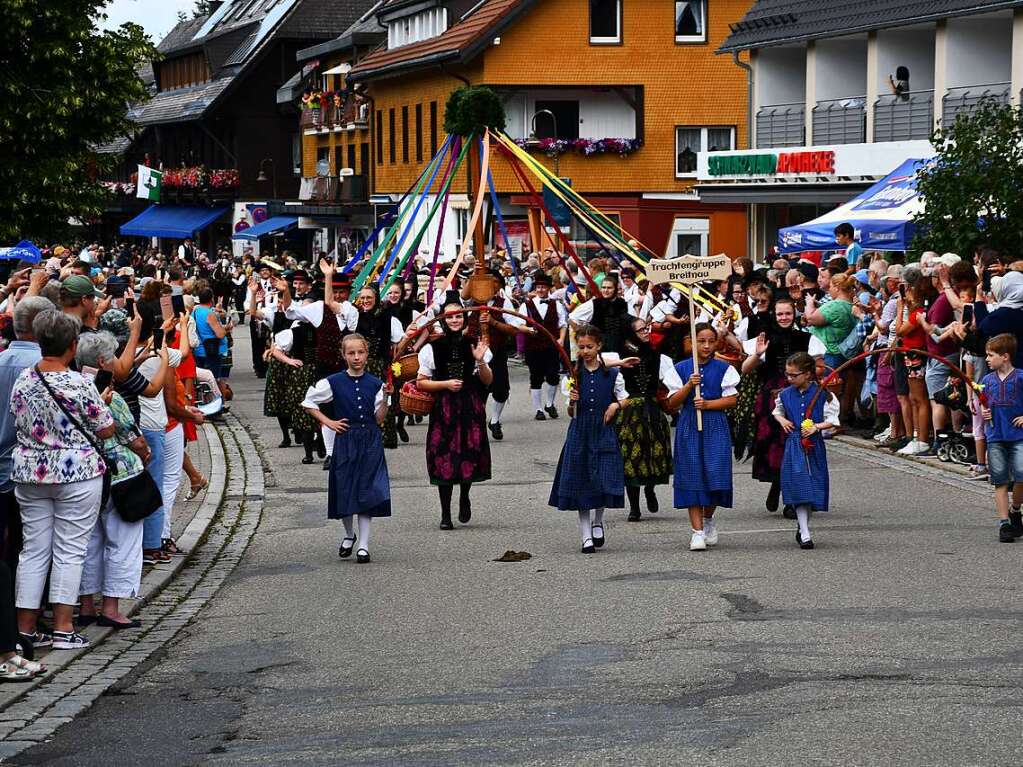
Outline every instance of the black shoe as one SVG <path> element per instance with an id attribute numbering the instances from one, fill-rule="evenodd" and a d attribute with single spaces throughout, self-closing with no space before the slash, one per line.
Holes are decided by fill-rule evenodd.
<path id="1" fill-rule="evenodd" d="M 318 457 L 321 459 L 327 458 L 325 444 L 324 445 L 322 438 L 317 438 L 315 446 L 315 451 Z"/>
<path id="2" fill-rule="evenodd" d="M 633 522 L 637 522 L 641 520 L 641 512 L 635 508 L 630 510 L 628 517 L 628 521 Z"/>
<path id="3" fill-rule="evenodd" d="M 1015 542 L 1016 536 L 1014 537 L 1011 523 L 1003 522 L 999 527 L 999 542 L 1006 543 L 1010 543 Z"/>
<path id="4" fill-rule="evenodd" d="M 312 465 L 315 461 L 314 457 L 310 455 L 306 455 L 301 459 L 301 463 L 307 465 Z"/>
<path id="5" fill-rule="evenodd" d="M 357 563 L 362 564 L 371 562 L 371 558 L 368 550 L 364 549 L 359 549 L 356 555 L 356 559 Z"/>
<path id="6" fill-rule="evenodd" d="M 546 421 L 547 418 L 543 411 L 537 410 L 534 417 L 534 420 L 539 421 Z"/>
<path id="7" fill-rule="evenodd" d="M 767 497 L 766 504 L 766 509 L 770 512 L 777 512 L 779 506 L 780 486 L 775 484 L 772 484 Z"/>
<path id="8" fill-rule="evenodd" d="M 413 415 L 414 421 L 417 425 L 423 422 L 423 416 L 418 414 L 414 416 Z"/>
<path id="9" fill-rule="evenodd" d="M 341 558 L 346 558 L 350 557 L 354 549 L 355 544 L 357 540 L 357 536 L 353 536 L 350 538 L 345 538 L 343 539 L 338 551 L 338 556 Z M 350 545 L 344 545 L 350 540 Z"/>
<path id="10" fill-rule="evenodd" d="M 322 469 L 325 471 L 329 471 L 331 467 L 331 459 L 332 458 L 328 457 L 323 460 Z"/>
<path id="11" fill-rule="evenodd" d="M 408 443 L 410 440 L 409 436 L 404 426 L 405 425 L 396 425 L 396 432 L 399 439 L 404 443 Z"/>
<path id="12" fill-rule="evenodd" d="M 645 488 L 645 495 L 648 511 L 652 514 L 656 514 L 659 510 L 659 503 L 656 495 L 656 491 L 651 487 Z"/>
<path id="13" fill-rule="evenodd" d="M 503 440 L 503 433 L 502 428 L 500 422 L 496 423 L 490 423 L 489 428 L 494 440 L 498 441 Z"/>
<path id="14" fill-rule="evenodd" d="M 596 548 L 600 548 L 604 546 L 605 542 L 604 531 L 603 526 L 599 525 L 594 525 L 591 529 L 593 544 Z M 600 530 L 599 537 L 596 533 L 597 530 Z"/>
<path id="15" fill-rule="evenodd" d="M 397 439 L 396 437 L 392 437 L 383 441 L 383 448 L 390 450 L 397 449 L 398 445 Z"/>
<path id="16" fill-rule="evenodd" d="M 800 548 L 806 550 L 810 550 L 815 548 L 814 543 L 812 539 L 802 540 L 799 531 L 797 527 L 796 534 L 796 541 Z"/>
<path id="17" fill-rule="evenodd" d="M 450 531 L 454 529 L 453 524 L 449 515 L 445 516 L 442 516 L 442 519 L 440 523 L 439 529 L 443 531 Z"/>
<path id="18" fill-rule="evenodd" d="M 783 514 L 784 518 L 793 520 L 797 518 L 795 507 L 787 503 L 783 508 Z"/>
<path id="19" fill-rule="evenodd" d="M 292 442 L 290 438 L 285 438 L 278 444 L 277 448 L 288 448 L 292 447 Z"/>
<path id="20" fill-rule="evenodd" d="M 104 616 L 99 616 L 96 620 L 96 625 L 102 627 L 107 627 L 116 630 L 122 630 L 135 628 L 139 628 L 143 625 L 140 619 L 130 619 L 125 622 L 119 622 Z"/>
<path id="21" fill-rule="evenodd" d="M 553 420 L 559 419 L 558 412 L 555 406 L 552 405 L 545 408 L 547 415 Z"/>
<path id="22" fill-rule="evenodd" d="M 471 509 L 471 504 L 466 498 L 464 501 L 460 499 L 459 508 L 458 520 L 460 524 L 467 524 L 471 519 L 472 514 Z"/>
<path id="23" fill-rule="evenodd" d="M 594 543 L 591 539 L 587 539 L 589 543 L 584 542 L 584 543 L 581 549 L 581 553 L 586 554 L 591 554 L 595 552 L 595 548 Z"/>
<path id="24" fill-rule="evenodd" d="M 909 443 L 913 441 L 913 437 L 903 437 L 886 446 L 888 450 L 892 451 L 894 453 L 906 447 Z"/>
<path id="25" fill-rule="evenodd" d="M 1010 524 L 1014 537 L 1018 538 L 1023 537 L 1023 512 L 1019 511 L 1010 511 Z"/>

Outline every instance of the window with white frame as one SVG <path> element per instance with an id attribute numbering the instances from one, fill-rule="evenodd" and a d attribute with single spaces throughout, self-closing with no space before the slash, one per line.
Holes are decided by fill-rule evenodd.
<path id="1" fill-rule="evenodd" d="M 598 44 L 616 44 L 622 42 L 621 26 L 622 18 L 622 5 L 621 0 L 590 0 L 590 42 Z"/>
<path id="2" fill-rule="evenodd" d="M 735 129 L 731 127 L 711 127 L 684 126 L 676 128 L 675 148 L 676 152 L 676 177 L 695 177 L 697 170 L 697 154 L 702 151 L 710 151 L 729 150 L 735 148 Z"/>
<path id="3" fill-rule="evenodd" d="M 673 223 L 667 254 L 668 258 L 673 258 L 686 255 L 699 256 L 709 256 L 709 220 L 705 218 L 676 218 Z"/>
<path id="4" fill-rule="evenodd" d="M 439 36 L 447 29 L 447 8 L 441 7 L 431 9 L 409 16 L 398 19 L 388 23 L 388 48 L 395 48 Z"/>
<path id="5" fill-rule="evenodd" d="M 675 0 L 675 41 L 680 43 L 701 42 L 706 42 L 706 22 L 707 0 Z"/>

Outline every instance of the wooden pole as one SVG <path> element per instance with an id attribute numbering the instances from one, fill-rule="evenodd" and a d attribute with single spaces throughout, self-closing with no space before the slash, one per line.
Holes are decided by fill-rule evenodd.
<path id="1" fill-rule="evenodd" d="M 699 375 L 700 371 L 698 355 L 697 351 L 696 316 L 696 306 L 693 296 L 692 286 L 689 286 L 690 322 L 690 329 L 693 363 L 693 372 Z M 696 409 L 697 425 L 698 431 L 702 432 L 702 411 Z M 701 398 L 701 386 L 699 384 L 695 387 L 694 398 Z"/>

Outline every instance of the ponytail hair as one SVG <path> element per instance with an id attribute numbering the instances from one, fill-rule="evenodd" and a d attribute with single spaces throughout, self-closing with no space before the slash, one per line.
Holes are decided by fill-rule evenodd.
<path id="1" fill-rule="evenodd" d="M 786 366 L 791 366 L 804 373 L 810 373 L 814 381 L 816 381 L 816 360 L 812 356 L 805 352 L 796 352 L 786 359 Z"/>

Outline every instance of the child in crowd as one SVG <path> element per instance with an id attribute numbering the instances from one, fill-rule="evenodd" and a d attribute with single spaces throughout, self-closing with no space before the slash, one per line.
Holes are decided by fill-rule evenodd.
<path id="1" fill-rule="evenodd" d="M 981 411 L 985 424 L 988 468 L 991 484 L 995 486 L 995 503 L 999 518 L 999 541 L 1009 543 L 1023 535 L 1023 517 L 1021 517 L 1020 504 L 1023 499 L 1023 377 L 1013 365 L 1018 343 L 1013 335 L 1003 333 L 993 337 L 986 343 L 986 363 L 991 372 L 983 379 L 983 402 Z M 1009 483 L 1013 483 L 1012 508 L 1010 512 Z"/>
<path id="2" fill-rule="evenodd" d="M 558 464 L 548 504 L 560 510 L 578 512 L 580 534 L 582 539 L 582 553 L 590 554 L 605 544 L 603 517 L 605 507 L 622 508 L 624 504 L 624 465 L 612 420 L 630 398 L 618 369 L 606 367 L 600 353 L 602 332 L 592 325 L 581 325 L 576 332 L 577 360 L 568 411 L 571 419 Z"/>
<path id="3" fill-rule="evenodd" d="M 787 358 L 785 375 L 789 385 L 779 394 L 773 414 L 786 436 L 781 472 L 781 487 L 784 504 L 794 506 L 797 520 L 796 542 L 803 549 L 814 549 L 808 522 L 811 511 L 828 512 L 829 490 L 829 476 L 823 431 L 839 426 L 840 404 L 835 396 L 826 391 L 816 398 L 812 412 L 807 415 L 807 408 L 820 388 L 815 379 L 815 359 L 805 352 L 799 352 Z"/>
<path id="4" fill-rule="evenodd" d="M 702 322 L 696 326 L 696 349 L 700 369 L 695 371 L 692 358 L 684 359 L 675 366 L 684 385 L 674 398 L 683 402 L 678 418 L 674 442 L 674 508 L 688 508 L 692 530 L 690 551 L 702 551 L 718 543 L 718 532 L 713 516 L 717 507 L 732 508 L 732 443 L 726 410 L 735 406 L 740 376 L 733 366 L 714 358 L 719 335 L 712 325 Z M 698 429 L 697 411 L 702 412 L 702 431 Z M 700 397 L 694 396 L 697 384 L 701 387 Z"/>
<path id="5" fill-rule="evenodd" d="M 312 418 L 336 434 L 331 459 L 328 487 L 328 518 L 342 520 L 346 532 L 337 554 L 342 558 L 350 557 L 356 543 L 360 544 L 356 554 L 357 563 L 369 563 L 370 524 L 373 517 L 390 517 L 391 511 L 388 474 L 383 445 L 381 427 L 387 415 L 390 386 L 366 371 L 369 354 L 369 343 L 363 335 L 354 332 L 343 339 L 341 350 L 348 369 L 320 380 L 309 389 L 302 405 Z M 320 406 L 332 402 L 334 418 L 329 418 L 320 410 Z M 358 515 L 358 534 L 354 529 L 352 515 Z"/>

